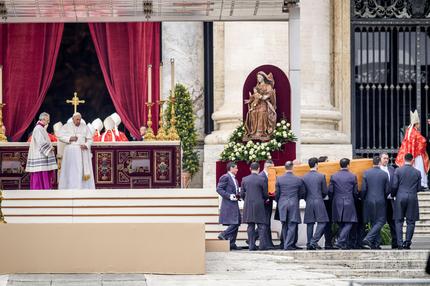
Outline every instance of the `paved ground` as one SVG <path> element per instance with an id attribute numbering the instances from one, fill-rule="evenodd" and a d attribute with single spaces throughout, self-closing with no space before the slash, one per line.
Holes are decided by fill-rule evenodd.
<path id="1" fill-rule="evenodd" d="M 56 275 L 50 274 L 37 275 L 33 274 L 19 275 L 11 275 L 7 277 L 3 277 L 3 285 L 12 286 L 91 286 L 169 286 L 174 285 L 189 286 L 208 286 L 215 285 L 219 286 L 230 285 L 238 286 L 245 285 L 249 286 L 260 285 L 270 286 L 279 285 L 348 285 L 339 281 L 332 281 L 336 277 L 330 274 L 310 272 L 304 266 L 296 264 L 285 267 L 283 261 L 287 262 L 292 258 L 286 257 L 270 256 L 244 252 L 218 253 L 207 253 L 207 275 L 155 275 L 133 274 L 77 274 L 73 275 L 61 274 Z"/>
<path id="2" fill-rule="evenodd" d="M 340 279 L 335 275 L 318 269 L 326 269 L 327 265 L 320 264 L 312 266 L 292 261 L 293 257 L 274 253 L 251 253 L 247 251 L 237 251 L 228 253 L 207 253 L 206 265 L 207 275 L 161 275 L 139 274 L 45 274 L 38 275 L 34 274 L 0 276 L 0 286 L 100 286 L 172 286 L 176 285 L 187 286 L 246 286 L 263 286 L 288 285 L 303 286 L 313 285 L 324 286 L 333 285 L 346 286 L 350 285 L 348 279 Z"/>

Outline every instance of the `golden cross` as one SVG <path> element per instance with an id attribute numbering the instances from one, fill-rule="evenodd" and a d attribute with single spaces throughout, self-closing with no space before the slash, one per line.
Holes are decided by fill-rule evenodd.
<path id="1" fill-rule="evenodd" d="M 69 103 L 73 105 L 74 107 L 74 113 L 78 112 L 77 111 L 77 106 L 81 103 L 85 103 L 85 100 L 79 100 L 79 97 L 77 96 L 77 92 L 74 92 L 74 95 L 72 99 L 70 100 L 66 100 L 66 103 Z"/>

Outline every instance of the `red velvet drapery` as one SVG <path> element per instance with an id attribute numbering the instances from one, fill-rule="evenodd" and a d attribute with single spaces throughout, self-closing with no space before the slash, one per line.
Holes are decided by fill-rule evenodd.
<path id="1" fill-rule="evenodd" d="M 148 100 L 147 81 L 147 65 L 152 64 L 152 102 L 155 103 L 159 98 L 159 74 L 160 52 L 160 23 L 150 22 L 146 23 L 90 23 L 89 26 L 106 84 L 118 114 L 120 115 L 125 126 L 135 138 L 141 138 L 139 132 L 139 127 L 147 123 L 147 109 L 145 104 Z M 152 127 L 156 132 L 158 123 L 158 109 L 155 104 L 152 109 Z"/>
<path id="2" fill-rule="evenodd" d="M 64 24 L 60 23 L 52 24 L 47 24 L 40 23 L 36 24 L 0 24 L 0 62 L 3 66 L 3 101 L 6 105 L 4 108 L 3 119 L 6 129 L 6 134 L 11 137 L 13 141 L 18 141 L 34 118 L 42 103 L 51 82 L 62 37 Z"/>

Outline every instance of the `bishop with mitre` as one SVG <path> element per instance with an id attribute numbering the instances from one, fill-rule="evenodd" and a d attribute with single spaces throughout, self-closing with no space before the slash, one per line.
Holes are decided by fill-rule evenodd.
<path id="1" fill-rule="evenodd" d="M 425 137 L 420 134 L 420 118 L 416 109 L 415 112 L 410 112 L 411 123 L 406 130 L 404 138 L 400 147 L 398 153 L 397 157 L 395 161 L 396 165 L 401 166 L 405 165 L 404 158 L 405 154 L 410 153 L 414 156 L 413 166 L 420 171 L 421 175 L 421 186 L 427 189 L 428 185 L 427 178 L 427 174 L 429 170 L 429 159 L 428 155 L 426 151 L 427 141 Z"/>
<path id="2" fill-rule="evenodd" d="M 91 152 L 90 150 L 93 140 L 91 132 L 83 120 L 80 113 L 77 112 L 73 114 L 72 120 L 63 126 L 59 132 L 59 140 L 65 144 L 61 169 L 58 189 L 95 189 L 95 185 L 91 159 Z"/>

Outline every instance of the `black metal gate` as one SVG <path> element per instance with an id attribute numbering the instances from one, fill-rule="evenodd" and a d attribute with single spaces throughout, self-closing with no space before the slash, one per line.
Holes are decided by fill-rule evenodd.
<path id="1" fill-rule="evenodd" d="M 403 132 L 410 120 L 410 111 L 417 109 L 421 118 L 421 133 L 427 137 L 430 129 L 427 121 L 430 117 L 430 100 L 429 96 L 430 74 L 430 0 L 412 0 L 352 0 L 351 5 L 352 71 L 352 139 L 355 156 L 368 157 L 384 151 L 395 156 L 402 140 Z"/>

